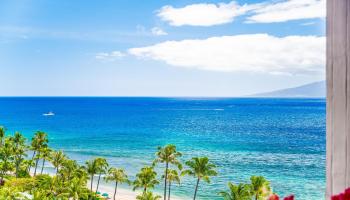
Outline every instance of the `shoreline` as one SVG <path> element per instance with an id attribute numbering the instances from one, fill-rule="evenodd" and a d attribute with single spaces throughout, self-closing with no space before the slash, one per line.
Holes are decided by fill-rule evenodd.
<path id="1" fill-rule="evenodd" d="M 121 186 L 118 186 L 116 195 L 116 199 L 121 200 L 135 200 L 137 195 L 141 194 L 142 191 L 138 190 L 134 191 L 130 188 L 128 189 Z M 109 199 L 113 199 L 114 191 L 115 187 L 107 183 L 103 180 L 101 180 L 99 186 L 99 191 L 101 194 L 106 193 L 109 195 Z M 174 194 L 175 195 L 171 195 L 171 199 L 174 200 L 185 200 L 184 196 L 183 198 L 179 197 Z M 47 174 L 48 175 L 53 176 L 55 175 L 54 173 L 50 173 L 49 170 L 48 171 L 46 167 L 43 174 Z M 93 190 L 94 192 L 97 185 L 97 181 L 94 181 L 93 186 Z M 87 189 L 90 189 L 90 180 L 88 180 L 86 185 Z M 152 190 L 153 194 L 154 194 L 162 196 L 159 192 L 153 191 Z M 30 175 L 33 176 L 33 174 L 31 171 Z M 94 177 L 97 178 L 97 176 Z"/>
<path id="2" fill-rule="evenodd" d="M 118 186 L 116 195 L 116 199 L 121 200 L 135 200 L 137 195 L 141 194 L 143 192 L 140 190 L 133 191 L 131 187 L 129 188 L 122 187 L 125 185 L 120 185 L 122 186 Z M 101 194 L 106 193 L 108 194 L 110 199 L 113 199 L 114 191 L 115 187 L 111 184 L 107 183 L 103 180 L 101 180 L 99 186 L 99 190 L 98 190 Z M 182 197 L 182 198 L 174 194 L 170 196 L 172 200 L 184 200 L 187 198 Z M 163 195 L 158 192 L 160 191 L 156 191 L 152 190 L 153 194 L 161 196 Z M 95 191 L 97 185 L 97 181 L 94 181 L 93 186 L 93 191 Z M 90 180 L 88 180 L 87 183 L 87 187 L 89 190 L 90 186 Z"/>
<path id="3" fill-rule="evenodd" d="M 116 197 L 116 199 L 121 200 L 135 200 L 137 195 L 141 193 L 140 191 L 134 191 L 131 189 L 119 188 L 118 186 Z M 100 194 L 106 193 L 108 194 L 110 199 L 113 199 L 114 192 L 114 188 L 113 187 L 106 184 L 100 183 L 99 190 L 102 193 Z M 182 198 L 180 198 L 175 195 L 172 195 L 171 198 L 173 200 L 185 200 Z M 159 193 L 155 192 L 152 193 L 162 196 Z M 88 184 L 89 186 L 89 181 Z"/>

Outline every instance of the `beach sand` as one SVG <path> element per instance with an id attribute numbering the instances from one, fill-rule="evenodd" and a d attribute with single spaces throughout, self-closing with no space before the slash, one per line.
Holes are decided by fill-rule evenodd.
<path id="1" fill-rule="evenodd" d="M 137 192 L 136 190 L 134 193 L 134 191 L 122 188 L 118 188 L 116 196 L 116 199 L 121 200 L 135 200 L 138 193 Z M 113 199 L 114 192 L 114 188 L 110 186 L 105 185 L 101 185 L 100 187 L 99 185 L 99 192 L 100 190 L 101 194 L 103 193 L 108 193 L 110 198 Z"/>
<path id="2" fill-rule="evenodd" d="M 116 197 L 116 199 L 121 200 L 135 200 L 137 195 L 138 195 L 143 191 L 137 190 L 139 191 L 134 191 L 131 189 L 119 188 L 118 186 Z M 100 184 L 99 189 L 99 191 L 102 193 L 100 194 L 106 193 L 110 195 L 108 196 L 112 199 L 113 199 L 114 191 L 114 187 L 104 184 Z M 180 198 L 175 196 L 176 195 L 172 195 L 171 198 L 173 200 L 184 200 L 184 198 Z M 153 192 L 156 194 L 162 196 L 161 194 Z M 88 188 L 90 187 L 90 183 L 88 183 Z M 94 185 L 95 187 L 95 184 Z"/>
<path id="3" fill-rule="evenodd" d="M 141 194 L 142 191 L 139 190 L 133 191 L 131 188 L 129 189 L 118 187 L 117 190 L 116 199 L 119 200 L 135 200 L 137 195 Z M 101 180 L 98 191 L 102 193 L 100 194 L 106 193 L 108 194 L 110 199 L 113 199 L 114 191 L 114 187 L 111 185 L 107 184 L 102 180 Z M 171 199 L 174 200 L 184 200 L 184 198 L 177 197 L 176 195 L 171 195 Z M 51 173 L 46 170 L 45 169 L 45 174 L 52 176 L 55 174 L 51 172 Z M 97 181 L 94 181 L 93 188 L 96 188 Z M 87 184 L 87 188 L 90 188 L 90 181 L 88 181 Z M 160 193 L 152 192 L 155 194 L 162 196 Z M 31 174 L 32 177 L 33 175 L 33 173 L 29 173 Z"/>

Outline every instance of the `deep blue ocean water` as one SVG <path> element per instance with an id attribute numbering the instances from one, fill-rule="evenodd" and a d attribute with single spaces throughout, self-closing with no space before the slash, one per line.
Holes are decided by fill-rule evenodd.
<path id="1" fill-rule="evenodd" d="M 218 191 L 225 189 L 228 181 L 237 182 L 248 182 L 251 175 L 263 175 L 270 181 L 274 192 L 282 195 L 295 194 L 297 199 L 310 200 L 324 200 L 325 178 L 325 99 L 269 99 L 247 98 L 62 98 L 9 98 L 0 98 L 0 124 L 5 126 L 10 134 L 17 130 L 30 138 L 38 129 L 49 133 L 50 146 L 56 149 L 62 149 L 72 158 L 82 163 L 87 159 L 98 156 L 103 156 L 107 158 L 111 165 L 125 168 L 132 178 L 143 165 L 150 164 L 153 159 L 157 146 L 171 143 L 177 145 L 178 149 L 184 155 L 182 159 L 186 160 L 194 156 L 207 156 L 216 164 L 219 175 L 212 179 L 211 184 L 201 183 L 199 190 L 199 196 L 203 199 L 220 199 L 217 195 Z M 173 192 L 180 196 L 188 197 L 192 196 L 195 182 L 194 178 L 185 178 L 180 187 L 174 187 Z M 54 112 L 56 116 L 48 117 L 41 115 L 50 111 Z M 162 189 L 162 184 L 157 189 Z"/>

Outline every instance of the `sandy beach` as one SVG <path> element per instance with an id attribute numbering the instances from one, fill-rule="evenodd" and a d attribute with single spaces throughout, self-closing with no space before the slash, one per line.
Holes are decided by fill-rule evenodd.
<path id="1" fill-rule="evenodd" d="M 116 199 L 121 200 L 135 200 L 137 195 L 141 194 L 142 191 L 139 190 L 133 191 L 131 187 L 129 188 L 131 189 L 127 189 L 119 187 L 117 189 Z M 114 191 L 114 187 L 108 184 L 107 184 L 102 180 L 101 180 L 98 191 L 102 193 L 100 194 L 107 193 L 111 199 L 113 199 Z M 176 195 L 171 195 L 171 199 L 174 200 L 184 200 L 184 198 L 177 197 Z M 44 174 L 47 174 L 51 176 L 55 176 L 54 175 L 53 173 L 49 173 L 46 169 Z M 95 192 L 97 181 L 94 181 L 93 188 Z M 88 181 L 87 184 L 87 188 L 90 188 L 90 181 Z M 156 194 L 162 196 L 160 193 L 153 192 Z M 31 173 L 30 173 L 32 177 L 35 174 Z"/>
<path id="2" fill-rule="evenodd" d="M 135 200 L 137 195 L 141 193 L 141 191 L 133 191 L 132 189 L 118 188 L 117 190 L 116 199 L 121 200 Z M 99 187 L 99 192 L 100 190 L 101 194 L 105 193 L 109 194 L 109 196 L 112 200 L 113 198 L 114 193 L 114 189 L 113 187 L 102 183 Z M 184 198 L 181 198 L 174 195 L 172 195 L 171 198 L 173 200 L 184 200 Z M 87 186 L 89 189 L 90 185 L 90 182 L 88 182 Z M 158 195 L 162 196 L 161 194 L 157 193 L 153 192 Z M 95 183 L 94 182 L 94 187 L 96 187 Z"/>

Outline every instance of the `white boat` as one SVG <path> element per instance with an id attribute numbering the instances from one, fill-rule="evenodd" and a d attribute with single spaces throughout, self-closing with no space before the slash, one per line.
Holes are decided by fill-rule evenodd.
<path id="1" fill-rule="evenodd" d="M 50 111 L 51 112 L 45 113 L 44 112 L 43 116 L 54 116 L 55 114 L 54 113 Z"/>

